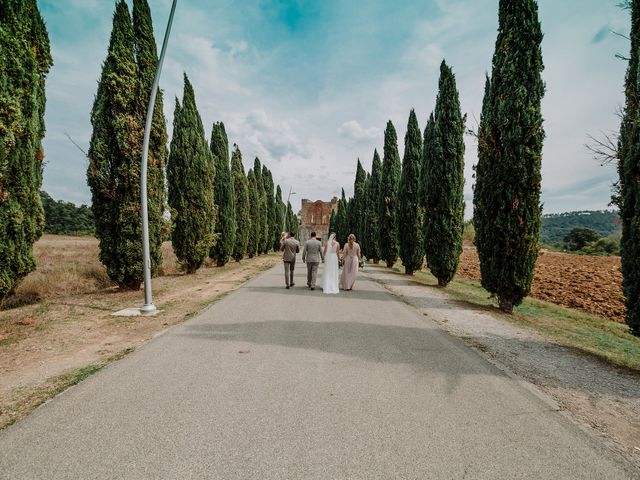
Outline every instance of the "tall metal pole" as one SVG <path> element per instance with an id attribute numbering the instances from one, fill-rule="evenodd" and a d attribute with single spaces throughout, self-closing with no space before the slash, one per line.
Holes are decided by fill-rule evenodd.
<path id="1" fill-rule="evenodd" d="M 160 75 L 165 55 L 177 1 L 173 0 L 172 6 L 167 26 L 152 88 L 148 106 L 144 135 L 141 168 L 141 205 L 142 227 L 143 262 L 144 278 L 144 306 L 140 308 L 141 312 L 152 312 L 156 310 L 152 297 L 151 268 L 149 240 L 148 217 L 147 192 L 147 170 L 149 142 L 156 96 L 158 88 Z"/>

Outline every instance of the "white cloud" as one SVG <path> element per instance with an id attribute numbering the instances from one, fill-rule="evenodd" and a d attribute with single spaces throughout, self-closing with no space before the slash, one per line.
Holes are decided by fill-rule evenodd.
<path id="1" fill-rule="evenodd" d="M 363 143 L 372 143 L 380 137 L 381 131 L 379 128 L 373 127 L 366 128 L 362 127 L 358 121 L 354 120 L 350 120 L 342 124 L 338 130 L 340 136 L 356 144 Z"/>

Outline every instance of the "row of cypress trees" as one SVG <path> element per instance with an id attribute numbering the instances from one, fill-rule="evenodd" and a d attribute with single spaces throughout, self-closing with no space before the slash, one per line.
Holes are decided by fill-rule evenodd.
<path id="1" fill-rule="evenodd" d="M 166 148 L 167 138 L 161 91 L 157 94 L 150 140 L 148 173 L 149 233 L 153 275 L 158 275 L 162 261 L 162 230 L 166 221 L 164 216 L 168 206 L 172 224 L 171 238 L 174 252 L 187 273 L 195 272 L 209 256 L 221 267 L 232 258 L 238 261 L 245 257 L 265 253 L 277 247 L 285 213 L 280 190 L 274 195 L 273 175 L 256 157 L 253 168 L 245 175 L 241 153 L 236 145 L 230 162 L 227 136 L 223 122 L 214 122 L 208 143 L 197 106 L 193 87 L 185 73 L 182 102 L 175 100 L 173 131 L 169 155 Z M 92 192 L 93 208 L 96 219 L 96 235 L 100 242 L 100 258 L 112 280 L 123 288 L 138 289 L 143 279 L 140 210 L 140 156 L 147 105 L 155 74 L 157 55 L 148 0 L 134 0 L 132 18 L 125 0 L 119 0 L 116 5 L 110 42 L 91 116 L 93 130 L 89 152 L 88 182 Z M 165 190 L 165 162 L 167 186 Z"/>
<path id="2" fill-rule="evenodd" d="M 24 277 L 35 269 L 33 245 L 41 236 L 44 226 L 44 217 L 40 194 L 44 155 L 41 142 L 45 132 L 44 116 L 46 100 L 45 91 L 45 80 L 52 63 L 48 35 L 44 22 L 39 12 L 36 0 L 0 0 L 0 117 L 2 125 L 0 129 L 0 301 L 10 294 Z"/>
<path id="3" fill-rule="evenodd" d="M 544 134 L 540 107 L 545 88 L 541 75 L 543 67 L 541 48 L 542 35 L 536 0 L 499 0 L 499 24 L 491 75 L 487 80 L 478 137 L 479 142 L 474 191 L 474 221 L 483 287 L 496 297 L 502 310 L 509 312 L 529 294 L 539 247 L 541 216 L 540 194 L 542 149 Z M 441 65 L 437 99 L 422 136 L 414 110 L 410 112 L 405 140 L 404 157 L 400 166 L 395 127 L 388 121 L 384 136 L 384 151 L 382 166 L 375 150 L 371 175 L 362 175 L 358 164 L 353 198 L 347 201 L 343 192 L 331 226 L 343 242 L 347 233 L 355 233 L 362 243 L 363 254 L 375 262 L 381 259 L 391 268 L 399 255 L 408 275 L 420 269 L 425 256 L 429 268 L 442 287 L 452 280 L 457 268 L 461 252 L 464 223 L 464 133 L 466 117 L 462 115 L 455 77 L 450 67 L 443 61 Z M 640 169 L 634 156 L 635 163 L 627 162 L 624 166 L 623 197 L 628 200 L 628 250 L 626 291 L 635 293 L 634 300 L 627 301 L 640 312 L 638 289 L 640 284 L 638 194 L 627 186 L 633 184 L 637 190 Z M 634 120 L 623 123 L 626 133 L 622 143 L 640 138 L 635 122 L 638 114 L 637 74 L 630 64 L 634 78 L 627 80 L 634 99 L 628 101 L 627 110 Z M 635 22 L 640 26 L 640 12 L 636 12 Z M 363 190 L 368 201 L 361 200 Z M 627 146 L 628 155 L 634 150 Z M 640 7 L 640 0 L 633 0 Z"/>
<path id="4" fill-rule="evenodd" d="M 389 268 L 393 266 L 400 255 L 406 273 L 410 275 L 421 268 L 426 254 L 429 267 L 442 286 L 447 285 L 454 276 L 462 249 L 464 202 L 463 196 L 464 176 L 464 144 L 463 140 L 465 119 L 462 115 L 453 71 L 442 61 L 438 95 L 435 111 L 430 115 L 423 138 L 414 109 L 410 111 L 405 139 L 404 155 L 401 163 L 398 147 L 397 133 L 391 120 L 385 128 L 383 159 L 374 151 L 371 174 L 366 173 L 358 160 L 353 198 L 347 200 L 343 191 L 331 226 L 342 242 L 350 232 L 360 239 L 363 254 L 376 263 L 383 259 Z"/>

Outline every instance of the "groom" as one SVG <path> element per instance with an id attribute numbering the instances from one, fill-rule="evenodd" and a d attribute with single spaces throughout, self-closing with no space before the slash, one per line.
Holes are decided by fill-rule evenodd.
<path id="1" fill-rule="evenodd" d="M 311 232 L 310 239 L 305 243 L 302 256 L 303 263 L 307 263 L 307 285 L 311 290 L 315 290 L 318 266 L 321 260 L 324 262 L 324 256 L 321 242 L 317 240 L 315 232 Z"/>

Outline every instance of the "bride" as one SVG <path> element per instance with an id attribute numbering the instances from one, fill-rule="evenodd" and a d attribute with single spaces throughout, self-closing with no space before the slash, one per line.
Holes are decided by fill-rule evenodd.
<path id="1" fill-rule="evenodd" d="M 339 272 L 338 255 L 340 251 L 340 245 L 335 239 L 335 233 L 331 233 L 328 241 L 324 248 L 324 254 L 325 262 L 322 283 L 323 294 L 335 294 L 339 293 Z"/>

